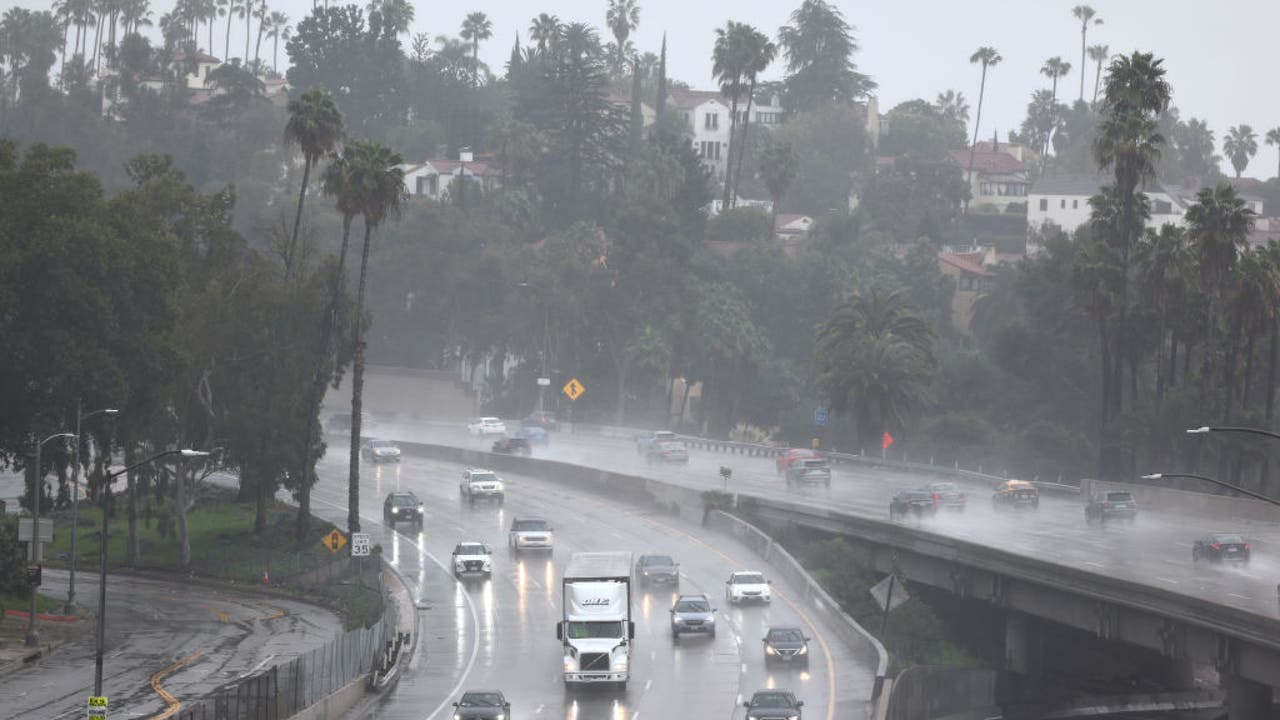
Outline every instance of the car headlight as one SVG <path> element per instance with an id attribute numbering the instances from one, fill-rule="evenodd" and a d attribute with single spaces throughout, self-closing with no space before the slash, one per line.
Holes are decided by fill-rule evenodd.
<path id="1" fill-rule="evenodd" d="M 807 645 L 806 646 L 802 646 L 798 652 L 798 654 L 803 655 L 807 655 L 809 649 Z"/>
<path id="2" fill-rule="evenodd" d="M 684 624 L 686 619 L 680 616 L 675 616 L 673 621 L 677 624 Z"/>
<path id="3" fill-rule="evenodd" d="M 798 715 L 790 715 L 787 720 L 800 720 L 800 716 Z"/>
<path id="4" fill-rule="evenodd" d="M 461 714 L 455 713 L 453 717 L 454 719 L 455 720 L 462 720 L 462 718 Z"/>
<path id="5" fill-rule="evenodd" d="M 399 509 L 393 507 L 391 511 L 392 511 L 393 514 L 397 514 L 399 511 Z"/>
<path id="6" fill-rule="evenodd" d="M 504 490 L 505 486 L 502 482 L 498 482 L 495 486 L 496 490 L 500 492 Z"/>
<path id="7" fill-rule="evenodd" d="M 483 570 L 487 572 L 491 570 L 491 563 L 488 561 L 484 561 L 482 567 Z"/>
<path id="8" fill-rule="evenodd" d="M 504 713 L 500 713 L 494 716 L 495 720 L 506 720 L 506 716 Z"/>
<path id="9" fill-rule="evenodd" d="M 765 650 L 767 655 L 776 655 L 777 653 L 774 647 L 770 646 L 766 646 Z"/>

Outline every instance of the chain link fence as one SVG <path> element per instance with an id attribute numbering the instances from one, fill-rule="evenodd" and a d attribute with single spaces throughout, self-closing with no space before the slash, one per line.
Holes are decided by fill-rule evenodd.
<path id="1" fill-rule="evenodd" d="M 207 698 L 186 703 L 175 716 L 177 720 L 284 720 L 337 691 L 353 681 L 367 676 L 381 663 L 397 633 L 397 613 L 395 603 L 387 600 L 382 618 L 371 627 L 348 630 L 325 645 L 302 654 L 289 661 L 226 685 Z"/>

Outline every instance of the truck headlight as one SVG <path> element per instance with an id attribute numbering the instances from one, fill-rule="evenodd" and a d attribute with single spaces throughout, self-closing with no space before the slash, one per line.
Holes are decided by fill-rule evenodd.
<path id="1" fill-rule="evenodd" d="M 790 715 L 787 720 L 800 720 L 800 716 L 798 715 Z"/>
<path id="2" fill-rule="evenodd" d="M 618 671 L 626 671 L 628 668 L 628 660 L 627 656 L 623 655 L 622 656 L 618 656 L 613 659 L 613 670 Z"/>
<path id="3" fill-rule="evenodd" d="M 566 655 L 563 660 L 564 672 L 573 672 L 577 670 L 577 664 L 576 659 L 570 656 Z"/>

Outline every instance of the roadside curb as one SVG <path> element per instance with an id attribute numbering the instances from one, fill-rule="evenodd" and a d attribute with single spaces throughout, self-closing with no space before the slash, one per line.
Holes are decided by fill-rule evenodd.
<path id="1" fill-rule="evenodd" d="M 9 661 L 0 662 L 0 677 L 4 677 L 24 669 L 33 665 L 46 655 L 52 652 L 63 644 L 61 640 L 55 642 L 43 643 L 34 648 L 17 658 Z"/>
<path id="2" fill-rule="evenodd" d="M 417 648 L 419 640 L 420 624 L 419 610 L 416 605 L 412 602 L 413 594 L 409 581 L 397 568 L 384 560 L 383 565 L 385 569 L 391 572 L 403 587 L 411 602 L 406 606 L 401 606 L 402 613 L 406 608 L 410 611 L 412 618 L 412 636 L 407 657 L 412 658 Z"/>
<path id="3" fill-rule="evenodd" d="M 45 613 L 36 613 L 36 620 L 43 622 L 74 622 L 84 620 L 84 617 L 76 615 L 50 614 Z M 24 618 L 25 619 L 30 617 L 29 611 L 12 610 L 8 610 L 4 612 L 6 617 Z"/>

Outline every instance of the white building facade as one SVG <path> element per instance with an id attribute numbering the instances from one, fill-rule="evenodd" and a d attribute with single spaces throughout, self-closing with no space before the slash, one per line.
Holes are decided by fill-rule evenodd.
<path id="1" fill-rule="evenodd" d="M 1042 177 L 1034 183 L 1028 194 L 1027 220 L 1029 229 L 1037 230 L 1048 224 L 1053 224 L 1070 234 L 1090 221 L 1091 209 L 1088 200 L 1098 193 L 1101 187 L 1114 183 L 1114 176 L 1100 175 L 1066 175 Z M 1151 213 L 1146 223 L 1146 228 L 1156 230 L 1166 224 L 1186 226 L 1185 214 L 1188 207 L 1195 202 L 1195 190 L 1173 186 L 1153 184 L 1142 191 L 1150 203 Z M 1263 213 L 1263 199 L 1246 194 L 1240 194 L 1248 207 L 1261 217 Z"/>
<path id="2" fill-rule="evenodd" d="M 672 107 L 678 112 L 692 136 L 692 147 L 711 170 L 717 181 L 723 182 L 730 152 L 731 114 L 730 100 L 719 92 L 672 89 L 669 94 Z M 748 121 L 753 125 L 770 128 L 781 125 L 784 114 L 778 97 L 767 98 L 767 103 L 757 102 L 766 98 L 757 97 L 748 114 L 746 97 L 739 99 L 737 110 L 739 129 Z"/>

